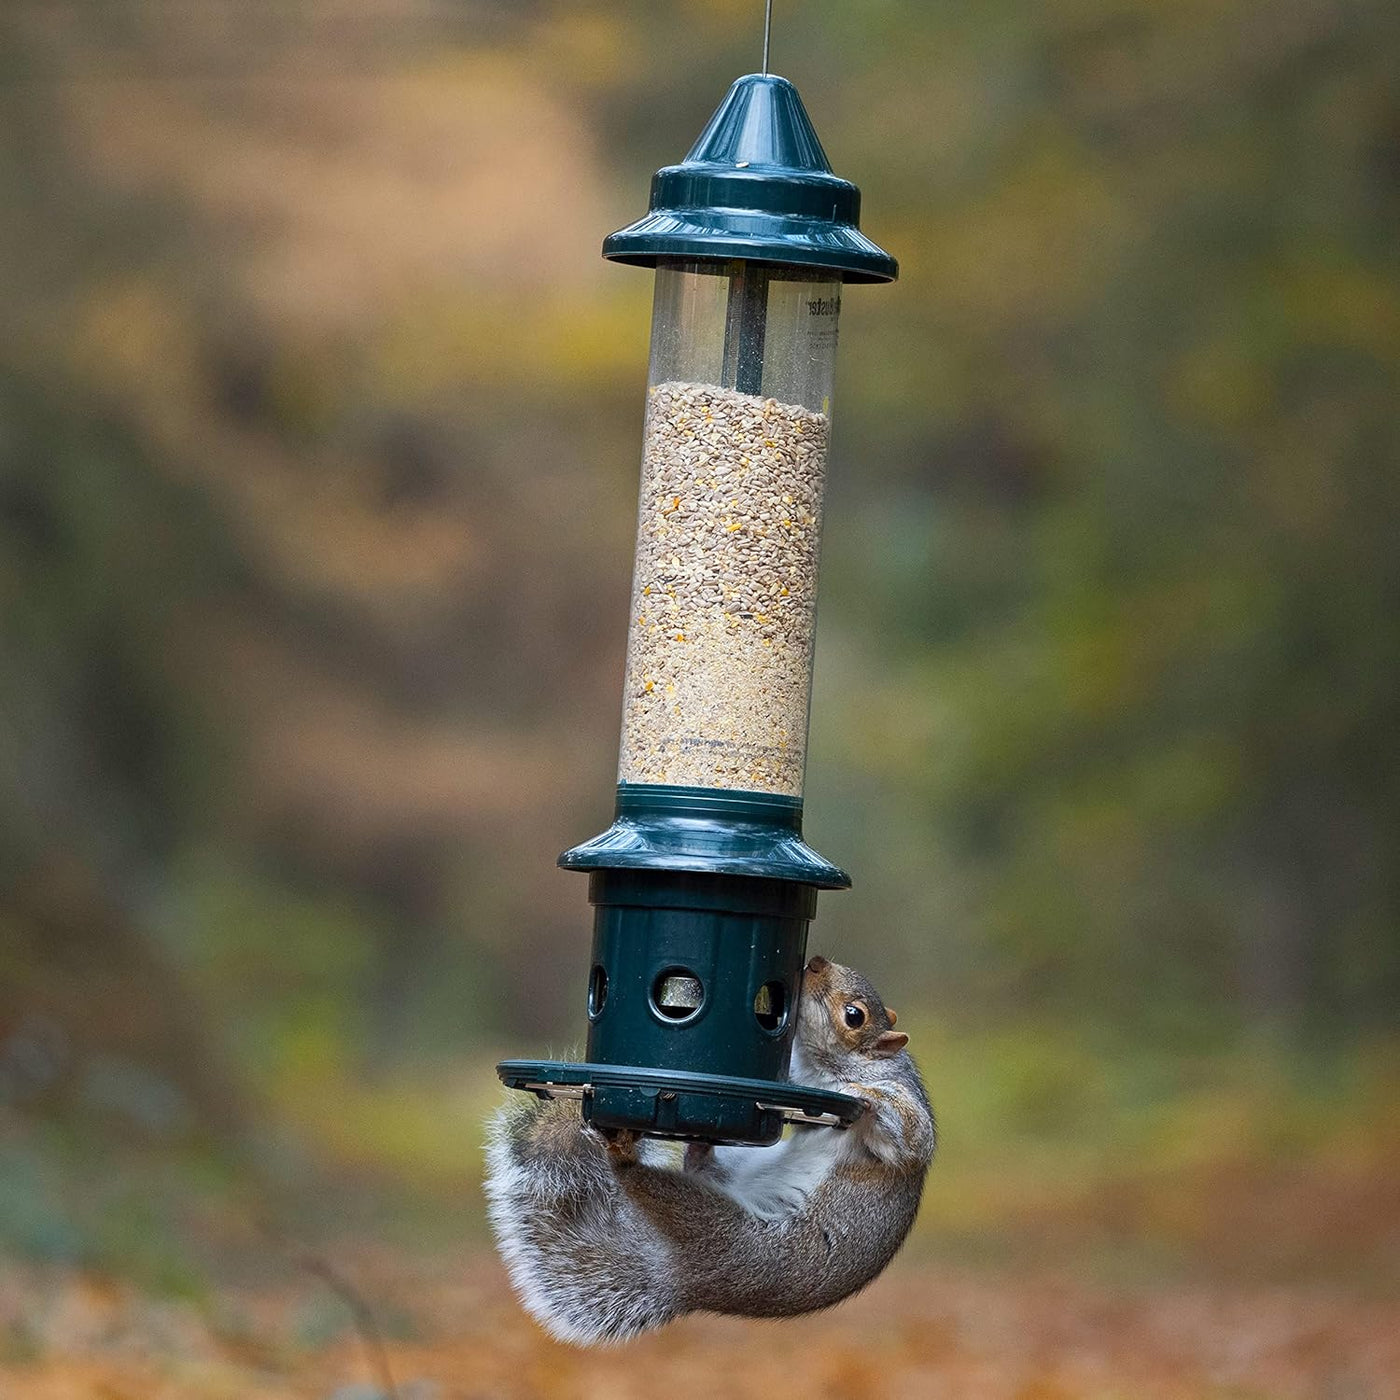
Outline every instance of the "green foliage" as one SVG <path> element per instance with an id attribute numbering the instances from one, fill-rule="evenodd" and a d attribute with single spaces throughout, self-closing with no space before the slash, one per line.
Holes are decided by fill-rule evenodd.
<path id="1" fill-rule="evenodd" d="M 1400 1126 L 1393 1103 L 1394 1042 L 1373 1042 L 1339 1054 L 1297 1053 L 1270 1043 L 1245 1043 L 1231 1051 L 1146 1049 L 1052 1023 L 1035 1022 L 975 1035 L 916 1026 L 913 1036 L 941 1123 L 936 1189 L 929 1192 L 921 1212 L 920 1234 L 942 1259 L 957 1254 L 1013 1260 L 1073 1260 L 1105 1272 L 1177 1270 L 1210 1261 L 1225 1272 L 1298 1278 L 1335 1277 L 1386 1289 L 1394 1270 L 1393 1250 L 1374 1233 L 1373 1205 L 1390 1193 L 1388 1164 Z"/>

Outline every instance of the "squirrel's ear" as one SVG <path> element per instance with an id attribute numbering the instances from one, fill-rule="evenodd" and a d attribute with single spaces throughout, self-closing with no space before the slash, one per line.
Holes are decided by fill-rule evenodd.
<path id="1" fill-rule="evenodd" d="M 873 1048 L 873 1053 L 878 1056 L 889 1057 L 898 1053 L 907 1045 L 909 1038 L 908 1034 L 891 1030 L 882 1033 L 877 1039 Z"/>
<path id="2" fill-rule="evenodd" d="M 886 1013 L 891 1027 L 894 1027 L 897 1023 L 898 1016 L 896 1011 L 892 1008 L 886 1007 Z"/>

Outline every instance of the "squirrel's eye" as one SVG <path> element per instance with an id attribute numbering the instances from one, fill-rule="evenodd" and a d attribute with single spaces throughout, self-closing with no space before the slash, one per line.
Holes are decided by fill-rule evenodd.
<path id="1" fill-rule="evenodd" d="M 846 1026 L 852 1029 L 858 1029 L 866 1022 L 866 1012 L 859 1006 L 855 1004 L 847 1004 L 844 1008 L 843 1016 Z"/>

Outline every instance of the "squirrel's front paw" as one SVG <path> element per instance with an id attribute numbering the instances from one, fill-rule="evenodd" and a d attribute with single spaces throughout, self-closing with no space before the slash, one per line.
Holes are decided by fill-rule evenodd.
<path id="1" fill-rule="evenodd" d="M 875 1098 L 862 1086 L 851 1083 L 847 1083 L 840 1086 L 840 1092 L 849 1097 L 857 1100 L 862 1108 L 862 1116 L 873 1114 L 877 1111 L 878 1104 Z"/>
<path id="2" fill-rule="evenodd" d="M 683 1170 L 690 1173 L 705 1172 L 713 1167 L 714 1159 L 714 1149 L 712 1143 L 691 1141 L 686 1145 L 683 1161 Z"/>
<path id="3" fill-rule="evenodd" d="M 606 1141 L 606 1148 L 609 1159 L 617 1166 L 634 1165 L 638 1159 L 637 1145 L 641 1136 L 633 1130 L 622 1129 L 600 1130 Z"/>

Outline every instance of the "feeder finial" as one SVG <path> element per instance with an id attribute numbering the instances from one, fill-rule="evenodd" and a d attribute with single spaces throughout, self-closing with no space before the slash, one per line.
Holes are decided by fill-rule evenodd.
<path id="1" fill-rule="evenodd" d="M 657 170 L 652 181 L 649 212 L 643 219 L 609 236 L 602 245 L 605 258 L 652 267 L 661 258 L 745 259 L 825 269 L 836 272 L 847 282 L 889 282 L 898 276 L 898 262 L 859 230 L 860 192 L 855 185 L 835 175 L 795 86 L 774 74 L 750 74 L 735 81 L 682 163 Z"/>

